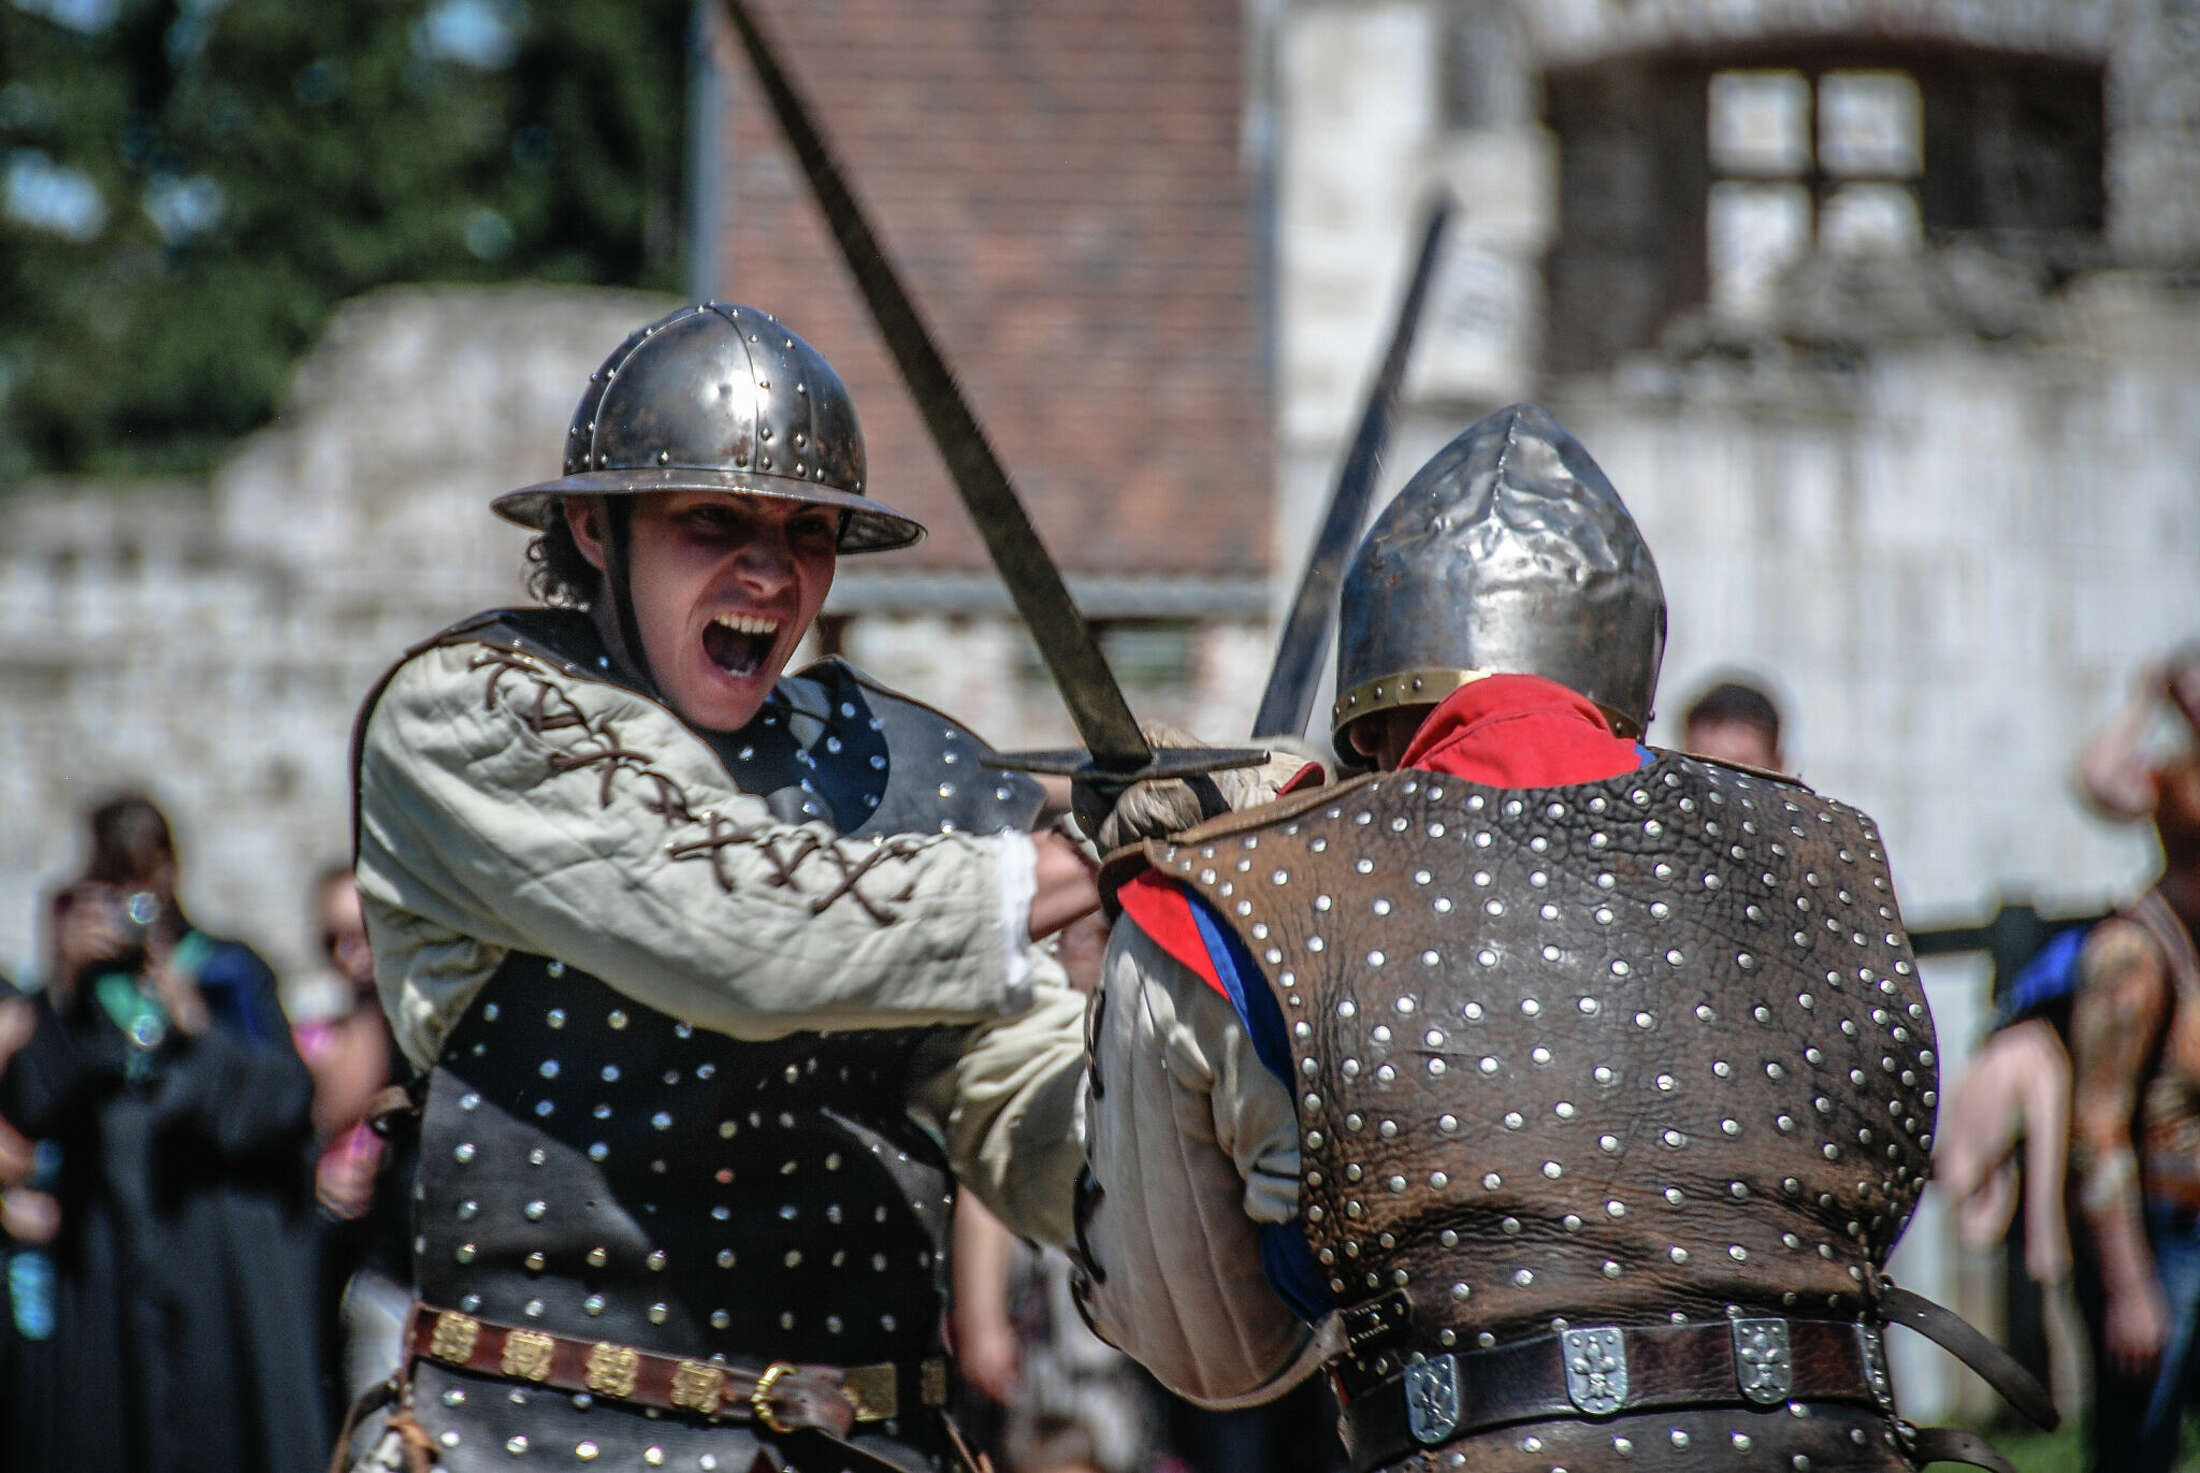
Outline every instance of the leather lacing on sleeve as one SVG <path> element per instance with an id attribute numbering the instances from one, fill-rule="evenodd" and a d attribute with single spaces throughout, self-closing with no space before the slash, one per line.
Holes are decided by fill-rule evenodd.
<path id="1" fill-rule="evenodd" d="M 893 907 L 911 900 L 915 877 L 904 878 L 898 890 L 882 896 L 862 884 L 882 862 L 912 858 L 940 838 L 905 835 L 875 844 L 847 845 L 803 827 L 742 825 L 712 810 L 697 812 L 677 779 L 657 766 L 647 753 L 626 745 L 610 716 L 586 714 L 565 690 L 545 677 L 537 661 L 523 652 L 491 648 L 473 657 L 469 669 L 488 672 L 484 695 L 484 710 L 508 709 L 531 735 L 545 739 L 566 732 L 546 755 L 546 764 L 557 774 L 595 768 L 600 774 L 599 805 L 609 808 L 621 771 L 649 785 L 641 804 L 674 831 L 665 848 L 673 861 L 707 860 L 723 892 L 732 893 L 737 883 L 723 855 L 729 848 L 746 847 L 758 852 L 770 870 L 765 883 L 803 896 L 813 917 L 845 898 L 853 900 L 878 926 L 894 924 L 901 918 Z M 804 870 L 831 869 L 822 893 L 808 894 L 802 881 Z M 506 687 L 507 677 L 524 680 L 531 689 L 521 694 Z M 677 831 L 700 828 L 701 833 L 684 837 Z"/>

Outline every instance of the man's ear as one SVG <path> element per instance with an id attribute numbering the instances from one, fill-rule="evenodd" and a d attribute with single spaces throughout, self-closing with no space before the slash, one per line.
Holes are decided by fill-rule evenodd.
<path id="1" fill-rule="evenodd" d="M 603 505 L 601 496 L 567 496 L 560 499 L 560 509 L 572 538 L 583 557 L 600 573 L 605 571 L 608 562 L 603 540 Z"/>

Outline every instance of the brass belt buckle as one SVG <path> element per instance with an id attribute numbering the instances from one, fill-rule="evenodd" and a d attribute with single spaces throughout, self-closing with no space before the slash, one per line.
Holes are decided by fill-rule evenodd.
<path id="1" fill-rule="evenodd" d="M 847 1368 L 842 1372 L 841 1394 L 854 1408 L 856 1421 L 868 1423 L 894 1419 L 899 1414 L 897 1368 L 892 1362 Z"/>
<path id="2" fill-rule="evenodd" d="M 796 1367 L 787 1362 L 774 1362 L 766 1368 L 755 1384 L 749 1399 L 755 1419 L 769 1430 L 782 1435 L 794 1433 L 796 1428 L 781 1421 L 771 1407 L 770 1392 L 780 1379 L 795 1372 Z"/>

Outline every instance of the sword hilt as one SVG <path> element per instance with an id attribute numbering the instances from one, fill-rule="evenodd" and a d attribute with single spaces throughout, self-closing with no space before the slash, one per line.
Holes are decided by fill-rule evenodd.
<path id="1" fill-rule="evenodd" d="M 1084 747 L 1003 753 L 989 752 L 980 756 L 981 765 L 991 769 L 1067 777 L 1094 785 L 1126 789 L 1142 781 L 1183 778 L 1225 770 L 1258 766 L 1268 761 L 1271 753 L 1262 748 L 1156 747 L 1146 762 L 1129 768 L 1102 766 Z"/>

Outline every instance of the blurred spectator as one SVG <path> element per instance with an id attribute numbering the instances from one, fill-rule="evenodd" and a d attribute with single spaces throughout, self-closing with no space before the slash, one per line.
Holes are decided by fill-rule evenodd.
<path id="1" fill-rule="evenodd" d="M 1089 1332 L 1074 1306 L 1068 1287 L 1069 1263 L 1060 1252 L 1039 1250 L 1018 1240 L 973 1195 L 964 1193 L 956 1205 L 952 1314 L 957 1361 L 970 1386 L 1001 1407 L 999 1444 L 1007 1473 L 1141 1473 L 1154 1455 L 1154 1433 L 1161 1414 L 1157 1390 L 1131 1361 Z"/>
<path id="2" fill-rule="evenodd" d="M 389 1103 L 388 1091 L 412 1076 L 395 1044 L 375 987 L 374 960 L 352 871 L 345 865 L 324 870 L 312 892 L 312 916 L 328 971 L 315 987 L 300 987 L 290 995 L 295 1045 L 314 1077 L 315 1193 L 328 1222 L 323 1241 L 320 1300 L 325 1363 L 334 1373 L 329 1413 L 337 1426 L 356 1397 L 399 1369 L 403 1318 L 410 1305 L 409 1181 L 415 1164 L 409 1135 L 394 1146 L 375 1130 L 370 1116 Z"/>
<path id="3" fill-rule="evenodd" d="M 2165 709 L 2181 720 L 2187 750 L 2200 750 L 2200 644 L 2186 646 L 2159 665 L 2142 669 L 2132 700 L 2084 752 L 2078 768 L 2079 784 L 2088 798 L 2107 816 L 2128 820 L 2144 819 L 2154 814 L 2163 767 L 2149 755 L 2149 745 Z"/>
<path id="4" fill-rule="evenodd" d="M 1754 685 L 1729 680 L 1711 686 L 1687 710 L 1681 747 L 1690 754 L 1778 773 L 1787 771 L 1781 746 L 1781 716 L 1770 696 Z"/>
<path id="5" fill-rule="evenodd" d="M 2034 1282 L 2046 1285 L 2062 1282 L 2070 1270 L 2070 1245 L 2064 1205 L 2065 1165 L 2071 1097 L 2071 1066 L 2060 1034 L 2049 1019 L 2035 1014 L 1989 1032 L 1947 1090 L 1934 1159 L 1934 1184 L 1953 1201 L 1962 1242 L 1973 1251 L 1986 1251 L 2003 1242 L 2019 1202 L 2019 1175 L 2014 1158 L 2020 1142 L 2023 1146 L 2022 1194 L 2026 1272 Z"/>
<path id="6" fill-rule="evenodd" d="M 59 1150 L 60 1231 L 54 1240 L 53 1373 L 65 1394 L 11 1411 L 11 1432 L 38 1467 L 286 1473 L 318 1467 L 327 1450 L 312 1307 L 313 1225 L 306 1173 L 313 1083 L 292 1047 L 269 970 L 248 947 L 199 932 L 176 903 L 177 861 L 166 820 L 150 801 L 132 795 L 104 805 L 91 814 L 92 858 L 83 877 L 55 897 L 49 983 L 35 1001 L 35 1028 L 0 1076 L 0 1116 Z"/>
<path id="7" fill-rule="evenodd" d="M 39 1189 L 40 1157 L 35 1144 L 4 1119 L 0 1119 L 0 1243 L 41 1247 L 51 1242 L 59 1226 L 59 1204 L 50 1192 Z M 34 1008 L 6 978 L 0 978 L 0 1073 L 4 1073 L 7 1061 L 28 1042 L 37 1022 Z"/>
<path id="8" fill-rule="evenodd" d="M 2090 1440 L 2094 1468 L 2105 1470 L 2167 1470 L 2174 1465 L 2194 1366 L 2193 1343 L 2200 1326 L 2200 954 L 2193 941 L 2200 924 L 2200 753 L 2153 771 L 2148 784 L 2165 866 L 2153 890 L 2091 930 L 2084 943 L 2070 1028 L 2074 1068 L 2072 1162 L 2084 1224 L 2077 1289 L 2095 1336 L 2095 1396 Z"/>
<path id="9" fill-rule="evenodd" d="M 0 1119 L 0 1473 L 34 1473 L 42 1468 L 41 1449 L 30 1439 L 34 1407 L 58 1399 L 49 1344 L 52 1331 L 53 1269 L 49 1246 L 59 1226 L 59 1202 L 42 1188 L 51 1151 L 40 1154 L 29 1140 Z M 30 1038 L 37 1022 L 34 1009 L 5 978 L 0 978 L 0 1072 Z"/>
<path id="10" fill-rule="evenodd" d="M 325 871 L 315 886 L 313 911 L 324 955 L 331 968 L 327 989 L 306 1006 L 291 1006 L 294 1041 L 314 1080 L 313 1127 L 320 1150 L 315 1175 L 316 1195 L 330 1215 L 342 1221 L 360 1218 L 369 1208 L 384 1146 L 367 1122 L 370 1105 L 391 1082 L 397 1052 L 375 988 L 373 958 L 353 877 L 348 866 Z"/>

